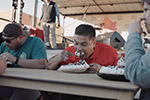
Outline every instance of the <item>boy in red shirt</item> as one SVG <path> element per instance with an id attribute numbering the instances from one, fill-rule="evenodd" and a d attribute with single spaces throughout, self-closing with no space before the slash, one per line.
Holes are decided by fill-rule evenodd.
<path id="1" fill-rule="evenodd" d="M 107 45 L 99 42 L 96 42 L 95 38 L 96 36 L 95 29 L 90 25 L 85 24 L 81 24 L 76 28 L 74 38 L 74 46 L 69 47 L 64 50 L 59 54 L 54 57 L 50 58 L 48 62 L 48 69 L 53 70 L 54 70 L 58 69 L 60 65 L 66 65 L 70 63 L 75 63 L 79 61 L 80 60 L 84 60 L 90 65 L 90 69 L 89 67 L 88 71 L 96 72 L 100 72 L 99 71 L 102 65 L 103 66 L 109 66 L 107 65 L 115 66 L 117 65 L 118 57 L 117 57 L 118 55 L 116 50 L 110 46 Z M 80 56 L 78 56 L 74 53 L 76 52 L 80 53 Z"/>

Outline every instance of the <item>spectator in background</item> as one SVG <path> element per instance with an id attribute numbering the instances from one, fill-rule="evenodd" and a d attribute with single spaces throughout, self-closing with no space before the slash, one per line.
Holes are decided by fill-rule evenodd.
<path id="1" fill-rule="evenodd" d="M 6 61 L 10 63 L 12 63 L 12 67 L 25 68 L 40 69 L 45 68 L 46 64 L 46 50 L 42 40 L 36 37 L 31 37 L 25 34 L 25 32 L 23 32 L 23 30 L 20 24 L 14 23 L 8 23 L 4 28 L 2 33 L 2 37 L 4 41 L 1 45 L 0 48 L 0 57 L 4 59 Z M 35 100 L 40 96 L 40 92 L 36 90 L 23 89 L 19 88 L 12 87 L 0 86 L 0 98 L 9 97 L 10 97 L 10 100 Z"/>
<path id="2" fill-rule="evenodd" d="M 141 87 L 142 88 L 140 98 L 140 100 L 149 100 L 150 98 L 150 77 L 149 79 L 150 73 L 150 53 L 149 49 L 147 53 L 146 53 L 143 47 L 142 42 L 141 33 L 142 35 L 143 30 L 141 26 L 141 22 L 144 21 L 146 29 L 147 29 L 147 33 L 150 33 L 150 0 L 142 0 L 142 4 L 144 8 L 143 16 L 132 23 L 129 28 L 129 34 L 127 42 L 125 45 L 125 62 L 126 60 L 125 74 L 126 78 L 130 80 L 131 82 L 132 83 Z"/>
<path id="3" fill-rule="evenodd" d="M 49 34 L 51 34 L 52 42 L 52 47 L 55 49 L 57 49 L 56 40 L 55 28 L 56 24 L 55 26 L 56 15 L 57 17 L 57 24 L 58 28 L 60 26 L 59 13 L 58 8 L 56 3 L 50 0 L 44 0 L 44 3 L 42 9 L 42 13 L 39 24 L 40 26 L 42 20 L 43 22 L 43 29 L 45 44 L 47 49 L 50 49 L 51 45 L 50 44 Z"/>

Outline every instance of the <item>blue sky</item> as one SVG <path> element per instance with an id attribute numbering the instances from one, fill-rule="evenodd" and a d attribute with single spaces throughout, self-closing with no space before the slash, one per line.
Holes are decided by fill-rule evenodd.
<path id="1" fill-rule="evenodd" d="M 33 15 L 34 9 L 34 1 L 36 0 L 23 0 L 25 4 L 24 9 L 23 7 L 23 12 L 27 13 L 28 14 Z M 4 1 L 0 3 L 0 11 L 3 10 L 12 10 L 12 1 L 14 0 L 3 0 Z M 38 7 L 37 16 L 39 17 L 41 14 L 41 7 L 42 3 L 41 0 L 38 0 Z M 1 0 L 1 1 L 2 1 L 2 0 Z"/>

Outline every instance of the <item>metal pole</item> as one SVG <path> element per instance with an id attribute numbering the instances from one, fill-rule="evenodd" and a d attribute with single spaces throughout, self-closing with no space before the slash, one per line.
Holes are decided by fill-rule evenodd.
<path id="1" fill-rule="evenodd" d="M 15 22 L 16 18 L 16 10 L 13 6 L 12 11 L 12 22 Z"/>
<path id="2" fill-rule="evenodd" d="M 36 21 L 37 9 L 38 0 L 35 0 L 34 7 L 34 8 L 33 21 L 32 26 L 35 27 L 36 27 Z"/>
<path id="3" fill-rule="evenodd" d="M 19 23 L 21 23 L 21 1 L 23 0 L 18 0 L 18 1 L 17 14 L 17 18 L 16 22 Z"/>

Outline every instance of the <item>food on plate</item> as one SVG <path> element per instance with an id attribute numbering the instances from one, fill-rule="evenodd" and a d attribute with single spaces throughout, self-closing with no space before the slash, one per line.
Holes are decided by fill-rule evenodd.
<path id="1" fill-rule="evenodd" d="M 74 63 L 70 63 L 67 65 L 61 65 L 59 69 L 58 70 L 58 71 L 67 72 L 84 72 L 90 67 L 86 62 L 85 60 L 79 60 L 78 62 Z"/>

